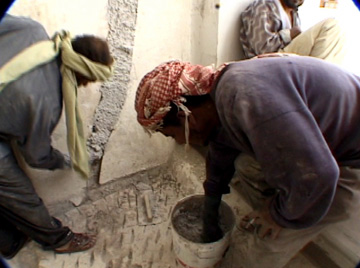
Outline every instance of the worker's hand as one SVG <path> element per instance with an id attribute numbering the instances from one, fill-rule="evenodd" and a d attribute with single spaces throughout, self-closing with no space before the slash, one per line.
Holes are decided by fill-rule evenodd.
<path id="1" fill-rule="evenodd" d="M 279 234 L 283 228 L 277 224 L 272 218 L 269 211 L 267 205 L 264 209 L 256 211 L 253 211 L 247 215 L 243 217 L 242 222 L 241 220 L 240 226 L 245 230 L 252 232 L 256 231 L 258 235 L 260 238 L 264 238 L 268 236 L 273 239 L 276 239 L 279 235 Z"/>
<path id="2" fill-rule="evenodd" d="M 204 204 L 203 219 L 203 227 L 202 240 L 204 243 L 208 243 L 217 241 L 223 237 L 223 233 L 220 227 L 219 226 L 219 209 L 221 201 L 221 196 L 219 197 L 215 197 L 205 196 Z"/>
<path id="3" fill-rule="evenodd" d="M 202 242 L 205 243 L 209 243 L 214 242 L 219 240 L 223 237 L 223 233 L 220 227 L 219 226 L 218 222 L 214 222 L 205 221 L 204 219 L 203 225 Z"/>
<path id="4" fill-rule="evenodd" d="M 294 26 L 294 27 L 290 29 L 290 35 L 291 39 L 293 39 L 298 36 L 302 32 L 300 27 L 298 26 Z"/>

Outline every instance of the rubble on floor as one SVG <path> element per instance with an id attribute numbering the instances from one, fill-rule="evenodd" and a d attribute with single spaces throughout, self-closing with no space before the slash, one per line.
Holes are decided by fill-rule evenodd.
<path id="1" fill-rule="evenodd" d="M 172 248 L 172 241 L 170 221 L 170 214 L 174 205 L 183 197 L 196 193 L 202 193 L 201 183 L 193 187 L 183 187 L 170 173 L 161 169 L 145 174 L 136 175 L 125 183 L 117 185 L 110 185 L 102 191 L 93 192 L 89 191 L 90 200 L 56 216 L 66 225 L 76 232 L 85 232 L 97 233 L 97 242 L 94 248 L 84 252 L 71 254 L 55 254 L 51 251 L 43 251 L 38 244 L 32 242 L 22 249 L 16 257 L 9 262 L 12 268 L 138 268 L 178 268 Z M 250 210 L 236 194 L 227 195 L 225 200 L 232 208 L 239 221 L 239 217 Z M 235 258 L 239 252 L 234 252 L 235 248 L 231 246 L 219 268 L 240 268 L 239 264 L 236 264 Z M 302 256 L 298 255 L 286 268 L 314 267 Z M 234 228 L 232 243 L 240 243 L 247 238 L 241 229 Z"/>

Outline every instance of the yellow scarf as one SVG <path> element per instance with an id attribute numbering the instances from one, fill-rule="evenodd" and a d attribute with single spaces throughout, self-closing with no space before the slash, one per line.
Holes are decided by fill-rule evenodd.
<path id="1" fill-rule="evenodd" d="M 80 73 L 91 80 L 104 81 L 112 75 L 113 71 L 113 67 L 94 62 L 75 52 L 72 48 L 70 34 L 63 30 L 61 33 L 56 33 L 53 40 L 41 41 L 25 49 L 15 56 L 0 69 L 0 92 L 10 83 L 29 71 L 36 67 L 49 62 L 56 58 L 61 50 L 61 57 L 62 63 L 61 67 L 62 81 L 62 90 L 65 109 L 67 132 L 67 143 L 73 166 L 76 171 L 80 172 L 83 177 L 88 178 L 90 171 L 86 143 L 80 111 L 80 108 L 77 102 L 77 82 L 74 72 Z"/>

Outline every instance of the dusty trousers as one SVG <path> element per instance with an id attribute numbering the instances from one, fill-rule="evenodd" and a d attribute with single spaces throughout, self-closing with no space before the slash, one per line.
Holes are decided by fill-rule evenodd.
<path id="1" fill-rule="evenodd" d="M 241 261 L 242 268 L 279 268 L 283 267 L 305 246 L 311 241 L 315 239 L 325 228 L 332 224 L 347 220 L 359 214 L 360 202 L 360 169 L 348 167 L 340 167 L 340 175 L 334 199 L 330 209 L 326 216 L 317 224 L 311 227 L 302 229 L 292 229 L 284 228 L 277 239 L 272 239 L 268 237 L 261 239 L 255 231 L 250 237 L 250 241 L 238 247 L 244 257 Z M 262 207 L 271 192 L 270 186 L 266 182 L 259 164 L 253 157 L 242 153 L 235 162 L 236 171 L 233 179 L 239 183 L 236 189 L 250 206 L 255 210 Z"/>
<path id="2" fill-rule="evenodd" d="M 73 235 L 69 228 L 63 227 L 60 221 L 55 218 L 50 216 L 48 211 L 40 197 L 37 194 L 30 180 L 19 166 L 10 145 L 5 141 L 0 139 L 0 252 L 9 250 L 13 244 L 16 244 L 18 239 L 28 237 L 42 245 L 46 249 L 53 249 L 62 246 L 72 239 Z"/>

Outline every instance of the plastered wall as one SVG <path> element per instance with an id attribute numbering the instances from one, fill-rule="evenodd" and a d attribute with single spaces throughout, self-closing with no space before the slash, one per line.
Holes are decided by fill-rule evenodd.
<path id="1" fill-rule="evenodd" d="M 100 174 L 100 183 L 104 184 L 114 179 L 134 173 L 140 170 L 145 170 L 157 166 L 166 162 L 173 148 L 173 141 L 165 138 L 159 134 L 155 134 L 151 136 L 147 135 L 142 128 L 137 122 L 134 107 L 135 94 L 138 83 L 145 74 L 162 62 L 173 59 L 177 59 L 190 60 L 190 18 L 191 0 L 179 1 L 171 1 L 153 0 L 151 1 L 139 1 L 137 23 L 130 83 L 128 89 L 128 94 L 124 107 L 117 124 L 106 147 L 101 169 Z"/>

